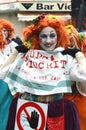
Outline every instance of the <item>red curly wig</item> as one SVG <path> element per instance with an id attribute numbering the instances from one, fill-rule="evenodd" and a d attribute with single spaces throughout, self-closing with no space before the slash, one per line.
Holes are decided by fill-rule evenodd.
<path id="1" fill-rule="evenodd" d="M 0 19 L 0 25 L 8 31 L 8 38 L 13 38 L 14 36 L 15 31 L 14 26 L 11 22 L 5 19 Z"/>
<path id="2" fill-rule="evenodd" d="M 5 28 L 8 32 L 8 38 L 11 39 L 14 37 L 14 33 L 15 33 L 13 24 L 9 21 L 4 19 L 0 19 L 0 50 L 4 49 L 4 48 L 7 44 L 7 40 L 5 39 L 3 34 L 2 33 L 3 28 Z"/>
<path id="3" fill-rule="evenodd" d="M 26 41 L 30 40 L 31 44 L 31 48 L 30 46 L 31 49 L 36 49 L 40 50 L 42 49 L 39 44 L 39 34 L 42 29 L 48 26 L 49 26 L 55 29 L 57 33 L 58 38 L 58 42 L 56 47 L 64 47 L 65 49 L 69 47 L 71 43 L 70 42 L 69 33 L 68 35 L 66 28 L 65 30 L 65 25 L 63 19 L 59 18 L 58 17 L 53 15 L 48 14 L 46 15 L 41 15 L 37 17 L 37 18 L 32 21 L 32 24 L 31 24 L 27 27 L 23 29 L 24 42 L 25 41 Z"/>
<path id="4" fill-rule="evenodd" d="M 72 25 L 68 25 L 64 28 L 66 28 L 70 36 L 71 46 L 74 46 L 82 51 L 86 57 L 86 35 L 82 34 L 84 33 L 79 33 L 76 28 Z"/>
<path id="5" fill-rule="evenodd" d="M 0 26 L 0 50 L 3 50 L 7 44 L 7 41 L 4 36 L 2 32 L 2 28 L 4 27 Z"/>

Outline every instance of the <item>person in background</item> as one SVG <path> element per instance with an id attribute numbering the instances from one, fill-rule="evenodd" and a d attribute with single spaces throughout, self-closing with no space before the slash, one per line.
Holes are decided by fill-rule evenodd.
<path id="1" fill-rule="evenodd" d="M 64 98 L 72 101 L 76 104 L 79 114 L 80 120 L 80 124 L 81 130 L 86 130 L 86 106 L 85 108 L 86 102 L 86 88 L 85 84 L 86 84 L 84 81 L 83 83 L 77 82 L 73 82 L 71 87 L 72 89 L 72 94 L 64 94 Z M 67 27 L 66 25 L 66 28 L 70 36 L 71 45 L 72 49 L 74 47 L 76 47 L 82 51 L 86 58 L 86 35 L 82 32 L 78 32 L 76 28 L 72 25 L 68 25 Z"/>
<path id="2" fill-rule="evenodd" d="M 21 44 L 22 44 L 22 40 L 18 37 L 14 38 L 15 33 L 15 29 L 13 23 L 8 20 L 4 19 L 0 19 L 0 62 L 1 60 L 0 65 L 0 69 L 4 63 L 13 52 L 16 51 L 15 48 L 17 46 Z M 3 75 L 4 72 L 3 71 L 0 75 L 0 78 L 3 78 L 4 73 Z"/>
<path id="3" fill-rule="evenodd" d="M 1 66 L 3 63 L 9 56 L 13 51 L 15 47 L 16 45 L 17 47 L 17 43 L 16 42 L 12 43 L 12 38 L 14 37 L 15 31 L 13 24 L 9 21 L 4 19 L 0 19 L 0 33 L 1 35 L 0 40 L 1 38 L 0 45 L 0 59 L 2 59 L 2 61 L 0 63 Z"/>
<path id="4" fill-rule="evenodd" d="M 1 69 L 3 65 L 6 61 L 7 59 L 8 61 L 9 56 L 17 50 L 14 48 L 20 44 L 17 39 L 17 42 L 16 39 L 17 38 L 14 38 L 15 30 L 14 25 L 8 20 L 4 19 L 0 19 L 0 93 L 1 91 L 0 98 L 0 130 L 6 130 L 7 120 L 8 120 L 9 108 L 11 103 L 13 99 L 13 97 L 10 92 L 8 86 L 9 85 L 5 82 L 3 80 L 4 75 L 6 74 L 9 67 L 5 68 L 6 69 L 2 71 L 2 69 Z M 13 41 L 14 39 L 15 39 L 15 41 Z"/>

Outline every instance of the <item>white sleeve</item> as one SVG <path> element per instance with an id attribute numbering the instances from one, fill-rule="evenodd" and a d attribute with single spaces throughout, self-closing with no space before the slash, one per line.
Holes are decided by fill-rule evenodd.
<path id="1" fill-rule="evenodd" d="M 14 62 L 18 54 L 18 52 L 15 48 L 14 51 L 9 57 L 3 64 L 1 68 L 2 69 L 6 67 Z"/>
<path id="2" fill-rule="evenodd" d="M 83 82 L 84 81 L 85 83 L 86 79 L 86 59 L 83 53 L 82 52 L 78 52 L 76 55 L 76 60 L 73 60 L 75 61 L 71 64 L 70 75 L 71 80 L 76 81 Z"/>
<path id="3" fill-rule="evenodd" d="M 9 57 L 0 67 L 0 79 L 4 79 L 8 72 L 11 66 L 11 65 L 15 60 L 18 54 L 18 52 L 15 48 L 14 54 L 13 52 Z"/>
<path id="4" fill-rule="evenodd" d="M 0 70 L 0 79 L 4 79 L 6 76 L 10 68 L 10 65 L 6 66 L 5 68 L 1 69 Z"/>
<path id="5" fill-rule="evenodd" d="M 14 48 L 19 45 L 15 42 L 13 41 L 11 41 L 10 46 L 12 53 L 14 52 Z"/>
<path id="6" fill-rule="evenodd" d="M 78 54 L 77 52 L 75 56 L 77 60 L 77 62 L 81 65 L 83 65 L 81 66 L 86 68 L 86 58 L 82 52 L 78 52 Z"/>
<path id="7" fill-rule="evenodd" d="M 76 82 L 76 86 L 78 91 L 81 95 L 86 96 L 86 82 Z"/>

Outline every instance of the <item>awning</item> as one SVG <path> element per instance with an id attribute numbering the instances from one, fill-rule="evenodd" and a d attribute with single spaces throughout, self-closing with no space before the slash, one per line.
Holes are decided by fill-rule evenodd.
<path id="1" fill-rule="evenodd" d="M 36 18 L 38 15 L 28 14 L 26 14 L 18 13 L 18 21 L 30 21 Z"/>
<path id="2" fill-rule="evenodd" d="M 36 18 L 39 14 L 30 14 L 24 13 L 26 14 L 20 13 L 18 13 L 18 21 L 30 21 Z M 55 15 L 65 19 L 66 20 L 70 20 L 71 19 L 71 15 L 69 14 L 60 14 L 56 15 L 55 13 Z"/>

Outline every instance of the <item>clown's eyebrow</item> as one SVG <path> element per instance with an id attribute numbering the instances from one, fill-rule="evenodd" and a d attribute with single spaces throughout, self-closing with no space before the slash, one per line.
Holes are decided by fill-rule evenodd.
<path id="1" fill-rule="evenodd" d="M 54 32 L 55 33 L 53 29 L 50 33 Z"/>
<path id="2" fill-rule="evenodd" d="M 50 34 L 52 33 L 56 34 L 54 31 L 55 30 L 50 31 L 49 35 Z M 45 35 L 49 33 L 43 32 L 38 35 L 45 34 Z"/>

